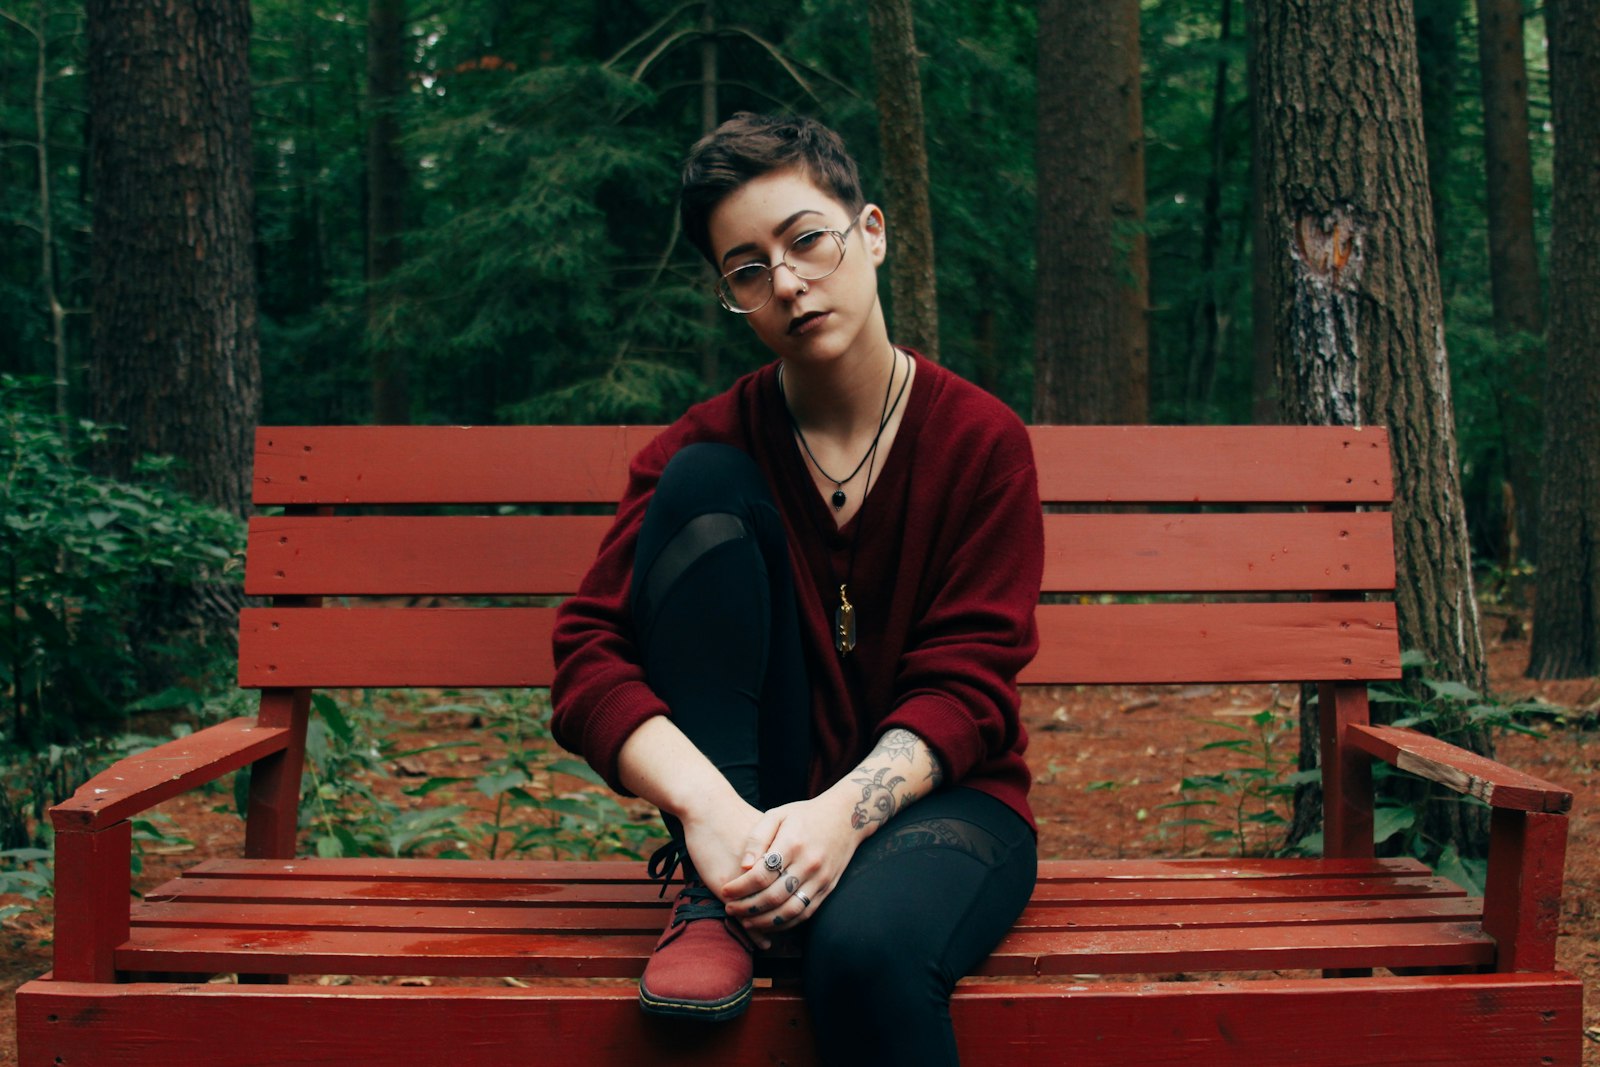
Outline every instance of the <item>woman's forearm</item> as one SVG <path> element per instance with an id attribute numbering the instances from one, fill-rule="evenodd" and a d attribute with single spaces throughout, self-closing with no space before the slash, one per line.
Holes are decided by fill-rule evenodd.
<path id="1" fill-rule="evenodd" d="M 847 812 L 851 827 L 868 837 L 897 813 L 938 788 L 943 781 L 944 774 L 938 758 L 924 741 L 912 731 L 896 727 L 885 732 L 874 747 L 853 770 L 827 791 L 839 799 L 842 812 L 845 799 L 851 802 Z"/>
<path id="2" fill-rule="evenodd" d="M 665 813 L 682 820 L 706 806 L 742 804 L 737 792 L 715 765 L 690 741 L 669 717 L 658 715 L 646 720 L 627 737 L 619 752 L 618 767 L 621 780 L 628 790 L 651 803 Z"/>

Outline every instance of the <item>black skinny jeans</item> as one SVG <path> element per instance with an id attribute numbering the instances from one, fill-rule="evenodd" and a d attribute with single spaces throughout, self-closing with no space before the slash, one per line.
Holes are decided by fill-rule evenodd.
<path id="1" fill-rule="evenodd" d="M 682 449 L 665 470 L 645 516 L 636 551 L 631 607 L 649 684 L 671 709 L 673 720 L 751 804 L 763 809 L 804 797 L 810 746 L 810 703 L 784 528 L 761 471 L 745 453 L 725 445 L 699 444 Z M 957 980 L 981 962 L 1010 928 L 1031 895 L 1036 872 L 1036 842 L 1024 821 L 1007 806 L 983 793 L 959 786 L 941 790 L 902 811 L 859 848 L 839 883 L 796 934 L 804 939 L 804 989 L 823 1062 L 834 1064 L 957 1064 L 958 1056 L 949 1014 L 949 996 Z"/>

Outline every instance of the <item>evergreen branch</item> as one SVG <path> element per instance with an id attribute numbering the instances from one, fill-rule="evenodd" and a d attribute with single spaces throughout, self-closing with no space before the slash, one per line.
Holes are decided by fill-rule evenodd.
<path id="1" fill-rule="evenodd" d="M 20 19 L 0 8 L 0 19 L 10 22 L 25 32 L 32 36 L 37 40 L 42 40 L 42 29 L 38 29 L 24 22 Z"/>
<path id="2" fill-rule="evenodd" d="M 667 37 L 640 62 L 631 76 L 632 81 L 639 82 L 650 66 L 677 42 L 687 37 L 698 35 L 700 31 L 696 28 L 690 29 L 686 28 L 677 31 Z"/>
<path id="3" fill-rule="evenodd" d="M 826 106 L 801 73 L 797 65 L 793 62 L 775 45 L 745 27 L 734 27 L 731 32 L 744 35 L 766 50 L 772 57 L 819 107 Z"/>
<path id="4" fill-rule="evenodd" d="M 631 41 L 601 65 L 603 69 L 611 70 L 628 53 L 662 29 L 686 9 L 696 5 L 701 0 L 686 0 L 649 28 Z"/>

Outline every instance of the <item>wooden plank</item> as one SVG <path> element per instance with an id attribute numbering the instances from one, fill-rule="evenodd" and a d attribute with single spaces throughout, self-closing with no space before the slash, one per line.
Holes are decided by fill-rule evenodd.
<path id="1" fill-rule="evenodd" d="M 1347 734 L 1348 742 L 1360 750 L 1400 768 L 1484 801 L 1494 807 L 1536 812 L 1563 813 L 1571 809 L 1572 793 L 1565 788 L 1505 766 L 1490 759 L 1411 729 L 1390 726 L 1351 724 Z"/>
<path id="2" fill-rule="evenodd" d="M 175 879 L 146 895 L 146 899 L 243 905 L 294 903 L 360 906 L 383 904 L 474 908 L 497 904 L 558 908 L 598 905 L 655 909 L 663 903 L 656 886 L 621 883 L 566 884 L 547 882 L 346 881 L 288 878 L 273 880 L 199 877 Z M 1119 902 L 1149 906 L 1196 901 L 1227 903 L 1291 899 L 1303 901 L 1463 895 L 1463 890 L 1447 879 L 1432 877 L 1357 877 L 1280 880 L 1217 877 L 1208 879 L 1099 881 L 1044 883 L 1036 886 L 1031 900 L 1038 906 L 1077 907 L 1092 903 Z"/>
<path id="3" fill-rule="evenodd" d="M 653 908 L 617 907 L 555 907 L 394 905 L 355 901 L 340 904 L 266 903 L 243 907 L 235 903 L 197 903 L 182 901 L 146 902 L 133 907 L 130 922 L 135 927 L 150 927 L 248 930 L 333 929 L 350 931 L 487 933 L 658 934 L 669 916 L 670 901 Z M 1299 899 L 1261 899 L 1242 904 L 1115 905 L 1031 906 L 1025 909 L 1014 927 L 1017 931 L 1198 929 L 1202 928 L 1480 920 L 1483 912 L 1482 901 L 1460 897 L 1419 897 L 1415 898 L 1366 898 L 1307 902 Z"/>
<path id="4" fill-rule="evenodd" d="M 325 504 L 615 502 L 625 486 L 627 461 L 659 431 L 654 427 L 581 426 L 577 427 L 526 426 L 522 427 L 265 427 L 257 430 L 254 483 L 256 504 Z M 1044 501 L 1060 503 L 1314 503 L 1383 504 L 1393 499 L 1387 431 L 1380 428 L 1304 427 L 1042 426 L 1030 428 Z"/>
<path id="5" fill-rule="evenodd" d="M 625 487 L 628 460 L 659 432 L 659 427 L 616 426 L 322 427 L 262 427 L 256 431 L 253 498 L 258 505 L 453 503 L 615 503 Z"/>
<path id="6" fill-rule="evenodd" d="M 1024 684 L 1167 684 L 1208 682 L 1362 680 L 1401 678 L 1397 630 L 1393 603 L 1355 603 L 1265 604 L 1237 603 L 1185 604 L 1040 605 L 1036 613 L 1041 637 L 1041 651 L 1018 680 Z"/>
<path id="7" fill-rule="evenodd" d="M 98 830 L 285 748 L 289 741 L 289 730 L 260 726 L 254 718 L 239 717 L 125 758 L 79 787 L 72 797 L 50 809 L 52 821 L 56 829 Z"/>
<path id="8" fill-rule="evenodd" d="M 178 929 L 136 926 L 114 955 L 119 969 L 141 971 L 364 974 L 478 976 L 637 977 L 652 951 L 660 932 L 576 937 L 538 933 L 341 931 L 328 929 L 250 930 Z M 1476 922 L 1420 921 L 1383 924 L 1346 924 L 1188 929 L 1011 932 L 976 973 L 984 975 L 1034 975 L 1083 973 L 1145 973 L 1178 970 L 1239 970 L 1365 967 L 1458 967 L 1491 964 L 1495 954 L 1494 942 Z M 770 954 L 762 959 L 775 975 L 794 974 L 794 959 Z"/>
<path id="9" fill-rule="evenodd" d="M 73 830 L 59 831 L 55 838 L 55 913 L 53 937 L 54 971 L 64 980 L 105 982 L 114 980 L 113 951 L 128 937 L 131 882 L 131 823 L 121 821 L 104 830 L 92 832 Z"/>
<path id="10" fill-rule="evenodd" d="M 647 878 L 644 863 L 629 861 L 472 860 L 380 857 L 328 858 L 313 857 L 280 862 L 232 858 L 211 858 L 188 868 L 179 878 L 238 878 L 276 880 L 291 874 L 296 880 L 437 881 L 460 883 L 544 882 L 572 884 L 621 882 L 658 887 L 659 882 Z M 1038 883 L 1156 881 L 1239 879 L 1417 878 L 1431 876 L 1430 868 L 1414 858 L 1349 859 L 1223 857 L 1039 861 Z"/>
<path id="11" fill-rule="evenodd" d="M 1539 971 L 1553 969 L 1561 916 L 1561 891 L 1567 836 L 1567 816 L 1497 807 L 1492 814 L 1489 863 L 1484 900 L 1484 926 L 1500 946 L 1495 969 L 1502 971 Z"/>
<path id="12" fill-rule="evenodd" d="M 1393 603 L 1244 603 L 1158 604 L 1041 605 L 1037 613 L 1043 649 L 1019 679 L 1024 684 L 1157 684 L 1207 682 L 1398 679 L 1401 674 Z M 482 686 L 548 686 L 554 669 L 550 642 L 554 608 L 246 608 L 241 614 L 239 681 L 243 687 Z"/>
<path id="13" fill-rule="evenodd" d="M 366 516 L 323 519 L 269 515 L 250 520 L 245 580 L 246 592 L 252 595 L 318 594 L 348 596 L 393 595 L 540 595 L 575 593 L 613 519 L 608 516 Z"/>
<path id="14" fill-rule="evenodd" d="M 1220 426 L 1132 426 L 1098 427 L 1037 426 L 1030 428 L 1040 479 L 1040 497 L 1047 503 L 1322 503 L 1383 504 L 1393 499 L 1387 431 L 1380 428 Z"/>
<path id="15" fill-rule="evenodd" d="M 574 593 L 612 521 L 608 516 L 365 516 L 341 517 L 266 516 L 251 519 L 245 580 L 250 595 L 546 595 Z M 1393 589 L 1394 583 L 1392 528 L 1388 513 L 1324 513 L 1047 515 L 1044 592 L 1220 592 Z"/>
<path id="16" fill-rule="evenodd" d="M 708 1067 L 715 1064 L 783 1063 L 803 1067 L 818 1063 L 799 993 L 764 989 L 739 1021 L 712 1027 L 671 1026 L 641 1015 L 631 985 L 525 989 L 466 987 L 233 987 L 147 983 L 110 987 L 64 982 L 28 982 L 17 993 L 21 1067 L 90 1063 L 102 1067 L 163 1067 L 200 1062 L 210 1067 L 257 1067 L 262 1063 L 312 1063 L 372 1067 L 437 1060 L 461 1067 L 503 1067 L 508 1063 L 581 1063 L 592 1067 Z M 1075 984 L 1066 986 L 967 984 L 958 989 L 951 1008 L 962 1063 L 968 1067 L 1117 1063 L 1121 1067 L 1172 1067 L 1177 1049 L 1186 1067 L 1289 1063 L 1302 1067 L 1405 1063 L 1414 1067 L 1505 1067 L 1508 1063 L 1580 1067 L 1583 988 L 1577 978 L 1559 974 L 1390 977 L 1329 982 L 1301 979 L 1232 982 Z"/>

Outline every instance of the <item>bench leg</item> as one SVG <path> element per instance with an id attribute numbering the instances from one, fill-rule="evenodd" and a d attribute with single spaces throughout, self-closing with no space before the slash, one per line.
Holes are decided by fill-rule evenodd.
<path id="1" fill-rule="evenodd" d="M 98 832 L 58 831 L 55 841 L 55 916 L 53 940 L 55 979 L 67 981 L 110 982 L 115 980 L 114 951 L 128 939 L 130 929 L 131 859 L 131 823 L 123 821 Z"/>
<path id="2" fill-rule="evenodd" d="M 1495 809 L 1492 816 L 1489 862 L 1484 905 L 1484 928 L 1498 943 L 1497 971 L 1549 971 L 1554 968 L 1556 940 L 1559 927 L 1562 878 L 1567 834 L 1567 815 Z"/>

